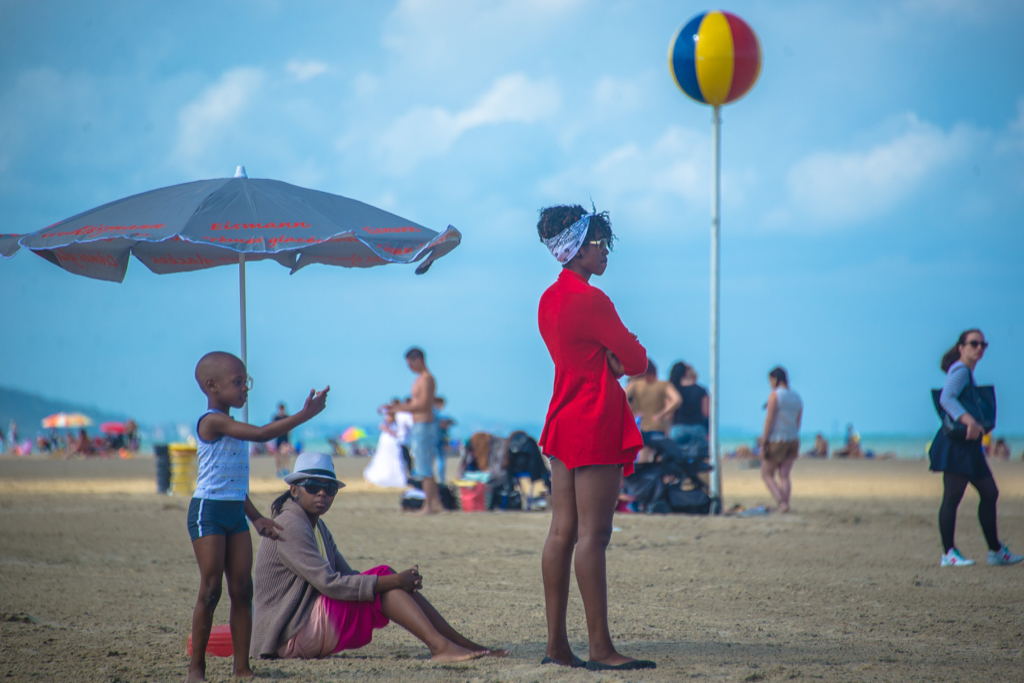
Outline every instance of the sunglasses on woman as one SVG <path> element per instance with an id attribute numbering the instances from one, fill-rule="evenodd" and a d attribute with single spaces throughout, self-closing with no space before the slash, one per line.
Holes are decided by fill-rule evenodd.
<path id="1" fill-rule="evenodd" d="M 605 238 L 603 239 L 595 240 L 591 240 L 586 243 L 597 247 L 598 249 L 602 251 L 606 249 L 611 250 L 611 243 L 610 239 Z"/>
<path id="2" fill-rule="evenodd" d="M 317 495 L 322 491 L 328 496 L 332 496 L 336 495 L 339 489 L 339 484 L 336 482 L 328 482 L 313 480 L 306 480 L 296 485 L 304 489 L 309 495 Z"/>
<path id="3" fill-rule="evenodd" d="M 971 340 L 966 343 L 974 348 L 982 347 L 982 349 L 986 349 L 990 343 L 977 340 Z"/>

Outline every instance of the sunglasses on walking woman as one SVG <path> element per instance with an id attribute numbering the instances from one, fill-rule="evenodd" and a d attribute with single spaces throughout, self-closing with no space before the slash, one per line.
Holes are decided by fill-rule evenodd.
<path id="1" fill-rule="evenodd" d="M 337 482 L 325 482 L 313 480 L 306 480 L 296 485 L 301 487 L 310 495 L 317 495 L 323 490 L 327 496 L 335 496 L 340 488 Z"/>
<path id="2" fill-rule="evenodd" d="M 965 343 L 969 345 L 974 348 L 978 348 L 979 346 L 983 349 L 986 349 L 990 343 L 977 340 L 971 340 Z"/>
<path id="3" fill-rule="evenodd" d="M 611 241 L 606 238 L 605 239 L 593 240 L 588 241 L 587 244 L 594 245 L 598 247 L 598 249 L 602 251 L 606 249 L 611 250 Z"/>

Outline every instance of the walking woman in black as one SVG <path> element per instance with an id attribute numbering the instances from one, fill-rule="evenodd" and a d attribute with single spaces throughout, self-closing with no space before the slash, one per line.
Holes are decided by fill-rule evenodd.
<path id="1" fill-rule="evenodd" d="M 972 566 L 975 560 L 965 558 L 955 546 L 954 535 L 957 510 L 968 483 L 975 487 L 980 497 L 978 516 L 989 549 L 987 560 L 988 565 L 1007 565 L 1022 562 L 1024 556 L 1012 554 L 998 539 L 996 517 L 996 501 L 999 493 L 982 450 L 983 427 L 979 423 L 980 415 L 971 415 L 961 401 L 966 392 L 972 392 L 974 385 L 974 369 L 983 356 L 988 345 L 980 330 L 972 329 L 962 333 L 954 346 L 943 356 L 940 367 L 947 374 L 940 398 L 940 405 L 949 416 L 966 427 L 966 435 L 947 435 L 945 430 L 940 428 L 929 450 L 930 470 L 943 472 L 944 494 L 939 513 L 939 526 L 944 552 L 940 562 L 942 567 Z"/>

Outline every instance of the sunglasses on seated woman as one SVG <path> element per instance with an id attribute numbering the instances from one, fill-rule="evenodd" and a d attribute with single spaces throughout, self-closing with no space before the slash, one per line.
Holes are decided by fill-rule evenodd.
<path id="1" fill-rule="evenodd" d="M 337 482 L 328 482 L 309 479 L 297 484 L 301 487 L 310 495 L 317 495 L 323 490 L 327 496 L 335 496 L 340 488 Z"/>

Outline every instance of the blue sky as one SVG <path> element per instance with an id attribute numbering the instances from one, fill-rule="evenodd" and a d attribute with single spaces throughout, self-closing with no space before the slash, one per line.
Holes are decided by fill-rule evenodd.
<path id="1" fill-rule="evenodd" d="M 6 2 L 0 4 L 0 232 L 29 232 L 96 205 L 156 187 L 229 174 L 244 163 L 251 177 L 270 177 L 367 201 L 439 230 L 452 223 L 464 233 L 464 243 L 421 278 L 402 266 L 356 271 L 318 266 L 293 275 L 269 261 L 249 266 L 249 352 L 253 418 L 267 417 L 278 399 L 295 409 L 309 387 L 333 386 L 325 422 L 371 422 L 376 404 L 406 391 L 411 381 L 401 355 L 413 343 L 424 347 L 453 413 L 471 423 L 539 424 L 547 406 L 554 371 L 536 328 L 536 304 L 559 268 L 535 237 L 537 209 L 555 203 L 578 202 L 609 210 L 619 241 L 601 286 L 662 368 L 684 358 L 708 378 L 710 111 L 679 93 L 666 68 L 668 42 L 679 25 L 708 7 L 687 2 L 564 0 L 349 2 Z M 751 94 L 723 111 L 722 424 L 756 430 L 772 365 L 783 364 L 804 399 L 806 429 L 832 431 L 851 421 L 867 432 L 923 432 L 936 427 L 927 389 L 942 383 L 937 360 L 963 328 L 981 326 L 992 343 L 977 380 L 998 385 L 1001 431 L 1024 432 L 1024 69 L 1024 4 L 951 0 L 829 3 L 776 0 L 728 4 L 758 32 L 764 53 L 763 74 Z M 238 349 L 237 272 L 230 268 L 159 277 L 133 262 L 123 285 L 77 278 L 24 251 L 0 265 L 4 325 L 0 340 L 0 384 L 135 414 L 147 422 L 190 421 L 205 408 L 191 371 L 205 351 Z"/>

